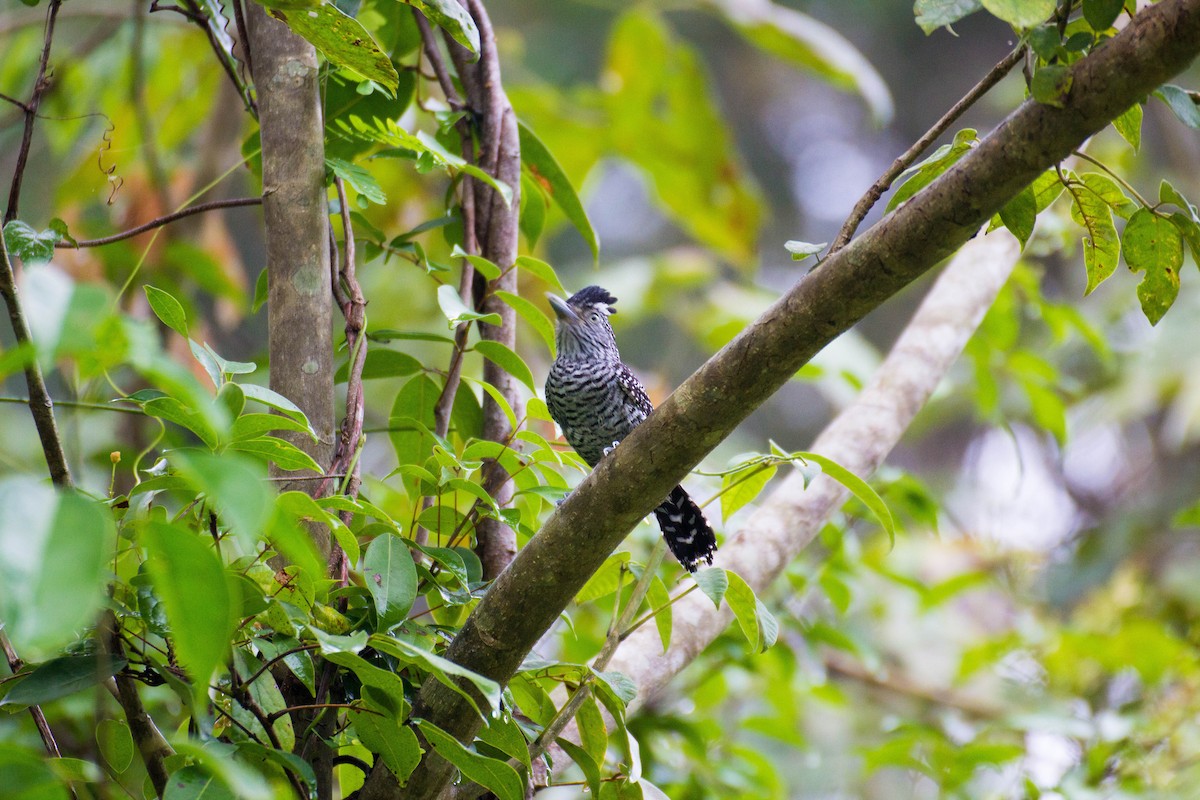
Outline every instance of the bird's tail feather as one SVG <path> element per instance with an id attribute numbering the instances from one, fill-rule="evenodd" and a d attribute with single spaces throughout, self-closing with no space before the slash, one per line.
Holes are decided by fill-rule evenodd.
<path id="1" fill-rule="evenodd" d="M 717 548 L 715 534 L 700 509 L 681 486 L 676 486 L 667 498 L 654 512 L 663 535 L 670 549 L 678 561 L 690 572 L 694 572 L 702 560 L 711 565 Z"/>

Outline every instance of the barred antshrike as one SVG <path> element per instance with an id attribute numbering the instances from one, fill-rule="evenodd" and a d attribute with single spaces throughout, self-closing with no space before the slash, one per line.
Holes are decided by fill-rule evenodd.
<path id="1" fill-rule="evenodd" d="M 622 362 L 608 318 L 615 310 L 612 305 L 617 299 L 599 286 L 588 286 L 566 300 L 553 295 L 546 295 L 557 317 L 556 334 L 557 355 L 546 382 L 546 398 L 550 414 L 562 429 L 566 440 L 589 465 L 595 466 L 604 455 L 649 415 L 654 408 L 643 387 L 631 370 Z M 667 498 L 654 512 L 665 539 L 673 554 L 687 570 L 694 572 L 701 560 L 711 564 L 716 548 L 715 535 L 700 509 L 681 486 L 676 486 Z"/>

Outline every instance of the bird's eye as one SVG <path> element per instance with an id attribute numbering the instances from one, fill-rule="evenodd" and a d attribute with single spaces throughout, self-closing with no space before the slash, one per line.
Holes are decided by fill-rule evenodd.
<path id="1" fill-rule="evenodd" d="M 598 312 L 592 311 L 589 316 L 590 321 L 595 322 L 599 322 L 601 318 Z"/>

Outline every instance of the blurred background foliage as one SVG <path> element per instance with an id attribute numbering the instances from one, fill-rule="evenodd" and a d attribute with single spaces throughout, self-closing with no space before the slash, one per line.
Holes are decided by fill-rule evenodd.
<path id="1" fill-rule="evenodd" d="M 1200 295 L 1189 266 L 1175 309 L 1153 328 L 1137 306 L 1134 277 L 1123 270 L 1088 296 L 1079 231 L 1061 200 L 1040 221 L 1020 266 L 958 365 L 874 482 L 903 527 L 893 548 L 862 507 L 848 505 L 767 599 L 783 626 L 777 646 L 754 656 L 733 628 L 632 720 L 647 777 L 673 798 L 1200 797 L 1200 588 L 1200 357 L 1188 342 L 1200 334 Z M 657 401 L 804 274 L 782 243 L 830 241 L 867 185 L 1017 42 L 1010 26 L 982 12 L 928 35 L 915 24 L 910 3 L 849 0 L 786 3 L 494 0 L 491 4 L 512 104 L 578 188 L 601 246 L 599 259 L 557 206 L 526 190 L 523 251 L 554 264 L 568 290 L 598 282 L 621 298 L 614 324 L 623 351 Z M 253 126 L 199 31 L 176 14 L 146 14 L 144 4 L 73 0 L 60 13 L 53 89 L 44 100 L 20 216 L 40 231 L 57 216 L 79 240 L 127 229 L 174 209 L 202 192 L 205 200 L 256 194 L 256 181 L 240 161 L 257 148 Z M 148 282 L 180 298 L 195 338 L 228 359 L 264 365 L 265 314 L 253 304 L 264 252 L 258 212 L 236 210 L 200 216 L 109 247 L 57 251 L 57 271 L 23 287 L 39 340 L 58 342 L 51 389 L 57 400 L 107 404 L 113 374 L 127 391 L 161 359 L 190 364 L 185 345 L 154 327 L 140 285 Z M 385 152 L 368 161 L 372 182 L 350 193 L 369 260 L 360 271 L 373 328 L 448 333 L 428 276 L 448 268 L 450 248 L 438 227 L 400 236 L 445 215 L 447 182 Z M 722 470 L 747 451 L 802 449 L 870 374 L 924 292 L 916 285 L 824 351 L 707 461 Z M 1159 102 L 1147 103 L 1139 154 L 1110 129 L 1087 149 L 1149 197 L 1164 177 L 1188 197 L 1200 193 L 1200 140 Z M 149 434 L 137 418 L 62 404 L 59 416 L 80 483 L 102 495 L 113 479 L 124 492 Z M 349 117 L 410 120 L 428 85 L 402 70 L 396 99 L 331 75 L 325 96 L 330 129 Z M 21 97 L 41 49 L 43 9 L 8 1 L 0 12 L 0 92 Z M 368 383 L 368 428 L 385 429 L 405 376 L 446 356 L 444 343 L 406 339 L 378 345 L 404 354 Z M 609 619 L 603 602 L 581 604 L 545 647 L 567 662 L 594 656 Z M 387 0 L 365 0 L 355 11 L 396 62 L 418 46 L 407 8 Z M 366 497 L 395 514 L 408 504 L 387 437 L 375 435 L 364 454 Z M 0 403 L 3 472 L 37 475 L 41 456 L 25 408 Z M 1025 96 L 1019 70 L 972 109 L 958 126 L 989 130 Z M 88 750 L 86 695 L 48 706 L 53 726 Z M 9 175 L 20 134 L 19 109 L 0 105 L 0 161 Z M 522 325 L 519 350 L 539 384 L 552 358 L 543 339 Z M 35 744 L 23 717 L 0 715 L 0 738 Z M 371 145 L 333 136 L 328 156 L 352 161 Z M 643 524 L 625 547 L 644 555 L 658 534 Z M 525 275 L 521 293 L 536 302 L 552 284 Z M 20 398 L 25 387 L 9 373 L 3 394 Z M 549 423 L 532 421 L 532 430 L 552 438 Z M 725 522 L 733 530 L 753 506 Z"/>

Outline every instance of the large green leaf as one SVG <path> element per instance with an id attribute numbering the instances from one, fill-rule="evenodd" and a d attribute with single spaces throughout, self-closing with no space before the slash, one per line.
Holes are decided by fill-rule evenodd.
<path id="1" fill-rule="evenodd" d="M 431 21 L 443 29 L 462 46 L 474 53 L 478 53 L 480 45 L 478 28 L 464 6 L 456 0 L 403 0 L 421 11 Z"/>
<path id="2" fill-rule="evenodd" d="M 418 725 L 426 739 L 440 755 L 456 767 L 468 779 L 492 791 L 501 800 L 522 800 L 524 796 L 524 784 L 516 770 L 504 761 L 480 755 L 464 746 L 456 739 L 427 720 L 419 720 Z"/>
<path id="3" fill-rule="evenodd" d="M 515 352 L 500 342 L 485 340 L 476 343 L 473 349 L 500 367 L 527 386 L 535 394 L 537 390 L 531 370 Z"/>
<path id="4" fill-rule="evenodd" d="M 1118 263 L 1121 246 L 1112 216 L 1112 207 L 1105 199 L 1105 186 L 1103 177 L 1089 173 L 1083 176 L 1081 180 L 1069 175 L 1067 188 L 1073 200 L 1071 215 L 1075 222 L 1085 228 L 1087 234 L 1084 239 L 1084 255 L 1087 274 L 1086 295 L 1114 273 Z"/>
<path id="5" fill-rule="evenodd" d="M 148 554 L 147 567 L 152 579 L 155 593 L 163 603 L 173 636 L 175 650 L 181 663 L 188 671 L 197 694 L 206 693 L 208 681 L 229 652 L 231 635 L 236 627 L 238 605 L 231 592 L 231 584 L 226 580 L 224 567 L 212 548 L 211 541 L 185 529 L 160 522 L 148 522 L 140 536 Z"/>
<path id="6" fill-rule="evenodd" d="M 728 588 L 725 598 L 733 612 L 753 652 L 764 652 L 774 644 L 778 635 L 778 622 L 745 581 L 733 571 L 725 570 L 728 581 Z"/>
<path id="7" fill-rule="evenodd" d="M 419 374 L 412 377 L 401 389 L 394 400 L 389 419 L 389 433 L 399 464 L 422 464 L 434 445 L 434 438 L 431 432 L 434 427 L 434 407 L 442 388 L 426 374 Z"/>
<path id="8" fill-rule="evenodd" d="M 188 328 L 186 314 L 180 302 L 168 292 L 150 285 L 143 285 L 144 292 L 153 312 L 162 322 L 181 336 L 186 338 L 188 334 Z"/>
<path id="9" fill-rule="evenodd" d="M 62 656 L 39 665 L 28 675 L 19 679 L 15 686 L 0 700 L 0 706 L 9 705 L 27 706 L 41 704 L 67 696 L 91 687 L 114 674 L 125 666 L 125 659 L 101 659 L 94 656 Z"/>
<path id="10" fill-rule="evenodd" d="M 1033 27 L 1045 21 L 1055 12 L 1055 0 L 982 0 L 983 7 L 996 17 L 1008 23 L 1014 28 L 1019 30 Z"/>
<path id="11" fill-rule="evenodd" d="M 863 479 L 831 459 L 816 453 L 808 452 L 801 452 L 794 455 L 808 461 L 816 462 L 825 474 L 845 487 L 875 515 L 880 524 L 888 534 L 893 545 L 895 540 L 895 527 L 892 515 L 885 502 Z"/>
<path id="12" fill-rule="evenodd" d="M 1137 295 L 1145 315 L 1152 325 L 1157 323 L 1176 300 L 1180 284 L 1179 271 L 1183 262 L 1183 238 L 1180 231 L 1171 220 L 1143 207 L 1130 217 L 1121 238 L 1126 263 L 1133 272 L 1145 271 L 1144 276 L 1137 289 Z"/>
<path id="13" fill-rule="evenodd" d="M 342 12 L 332 3 L 323 3 L 314 7 L 295 11 L 272 9 L 272 15 L 285 23 L 297 34 L 311 43 L 336 67 L 348 69 L 367 79 L 375 81 L 394 92 L 398 87 L 399 77 L 388 56 L 382 51 L 366 29 L 358 21 Z"/>
<path id="14" fill-rule="evenodd" d="M 4 797 L 16 800 L 69 800 L 75 796 L 52 771 L 44 753 L 36 753 L 9 742 L 2 742 L 0 746 L 0 774 L 3 778 Z"/>
<path id="15" fill-rule="evenodd" d="M 367 547 L 363 568 L 363 578 L 375 604 L 381 630 L 387 630 L 404 619 L 413 605 L 417 591 L 417 575 L 411 552 L 405 541 L 398 536 L 385 533 L 379 536 Z"/>
<path id="16" fill-rule="evenodd" d="M 380 756 L 402 787 L 420 761 L 423 751 L 412 729 L 386 717 L 364 711 L 353 713 L 354 728 L 363 745 Z"/>
<path id="17" fill-rule="evenodd" d="M 272 493 L 265 481 L 265 468 L 242 456 L 227 452 L 219 456 L 196 449 L 176 449 L 169 454 L 170 462 L 197 490 L 205 494 L 220 518 L 236 535 L 247 552 L 251 553 L 272 513 Z M 239 443 L 240 448 L 247 443 Z"/>
<path id="18" fill-rule="evenodd" d="M 930 34 L 939 28 L 951 25 L 964 17 L 981 10 L 983 6 L 981 0 L 916 0 L 914 7 L 915 20 L 918 25 L 926 34 Z"/>
<path id="19" fill-rule="evenodd" d="M 599 242 L 598 237 L 574 188 L 556 159 L 546 146 L 526 124 L 519 124 L 522 161 L 542 191 L 554 201 L 587 243 L 595 261 L 599 255 Z"/>
<path id="20" fill-rule="evenodd" d="M 429 671 L 437 680 L 465 697 L 479 711 L 475 698 L 461 687 L 455 678 L 463 678 L 470 682 L 482 697 L 490 711 L 499 707 L 500 699 L 500 687 L 496 682 L 442 657 L 399 638 L 377 634 L 371 636 L 369 640 L 372 647 L 408 663 L 416 664 Z"/>
<path id="21" fill-rule="evenodd" d="M 103 601 L 107 559 L 112 556 L 115 531 L 110 512 L 97 502 L 75 493 L 57 491 L 46 482 L 29 477 L 0 478 L 0 619 L 19 653 L 28 658 L 39 659 L 71 641 L 82 627 L 92 622 Z"/>

